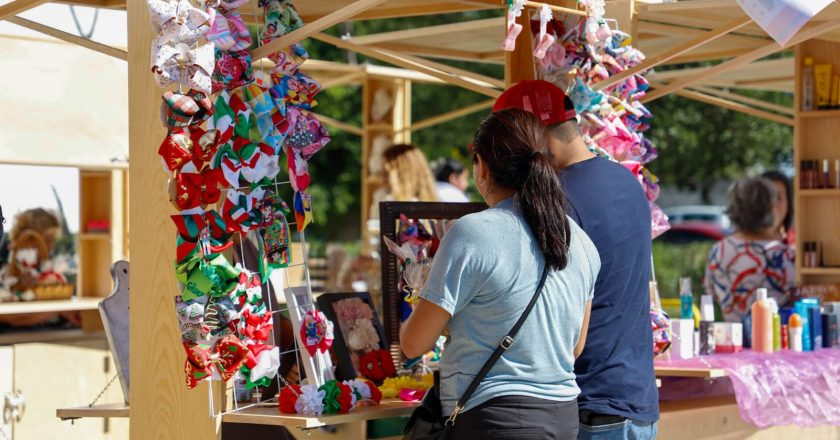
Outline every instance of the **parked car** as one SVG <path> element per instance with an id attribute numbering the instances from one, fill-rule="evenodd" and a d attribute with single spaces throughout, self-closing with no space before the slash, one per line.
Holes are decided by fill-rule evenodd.
<path id="1" fill-rule="evenodd" d="M 668 215 L 671 225 L 671 229 L 660 236 L 657 240 L 670 243 L 686 243 L 702 241 L 718 241 L 730 233 L 731 224 L 723 206 L 699 205 L 691 205 L 668 208 L 663 211 Z"/>

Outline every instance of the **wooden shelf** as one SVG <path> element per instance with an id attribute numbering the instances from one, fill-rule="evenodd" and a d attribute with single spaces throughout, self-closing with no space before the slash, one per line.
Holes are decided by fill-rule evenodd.
<path id="1" fill-rule="evenodd" d="M 79 240 L 98 240 L 109 241 L 111 238 L 110 233 L 104 232 L 100 233 L 79 233 L 78 236 Z"/>
<path id="2" fill-rule="evenodd" d="M 266 406 L 257 406 L 225 414 L 222 418 L 222 422 L 270 425 L 274 425 L 304 429 L 309 429 L 327 425 L 333 425 L 394 417 L 407 416 L 418 406 L 420 402 L 406 402 L 396 399 L 385 399 L 378 406 L 358 408 L 347 414 L 340 414 L 317 416 L 290 415 L 280 414 L 276 405 Z"/>
<path id="3" fill-rule="evenodd" d="M 800 269 L 800 273 L 806 275 L 840 275 L 840 267 L 804 267 Z"/>
<path id="4" fill-rule="evenodd" d="M 68 300 L 15 302 L 5 303 L 0 303 L 0 315 L 13 314 L 44 313 L 48 313 L 68 311 L 98 310 L 98 303 L 103 299 L 96 297 L 75 297 Z"/>
<path id="5" fill-rule="evenodd" d="M 69 408 L 60 408 L 56 410 L 56 416 L 62 420 L 85 418 L 129 418 L 129 406 L 124 403 L 110 403 L 108 404 Z"/>
<path id="6" fill-rule="evenodd" d="M 724 377 L 726 376 L 725 370 L 718 368 L 693 368 L 679 367 L 661 366 L 657 365 L 655 368 L 655 375 L 658 377 L 683 377 L 709 379 Z"/>
<path id="7" fill-rule="evenodd" d="M 802 189 L 804 190 L 799 190 L 799 194 L 804 197 L 840 197 L 840 189 Z"/>
<path id="8" fill-rule="evenodd" d="M 801 118 L 809 119 L 818 118 L 840 118 L 840 110 L 818 110 L 814 111 L 802 111 L 797 114 Z"/>

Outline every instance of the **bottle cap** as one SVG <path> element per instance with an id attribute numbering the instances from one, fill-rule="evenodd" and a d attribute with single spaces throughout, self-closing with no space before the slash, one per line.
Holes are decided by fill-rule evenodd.
<path id="1" fill-rule="evenodd" d="M 766 301 L 767 299 L 767 292 L 766 288 L 760 288 L 756 289 L 756 300 L 759 301 Z"/>
<path id="2" fill-rule="evenodd" d="M 814 59 L 811 57 L 805 57 L 804 60 L 804 65 L 807 66 L 812 66 L 814 63 Z"/>
<path id="3" fill-rule="evenodd" d="M 711 295 L 701 295 L 701 321 L 707 321 L 711 322 L 714 321 L 714 311 L 713 300 Z"/>
<path id="4" fill-rule="evenodd" d="M 774 314 L 774 315 L 779 313 L 779 309 L 778 304 L 775 299 L 776 298 L 768 298 L 767 300 L 769 308 L 772 314 Z"/>
<path id="5" fill-rule="evenodd" d="M 788 327 L 791 328 L 801 328 L 802 326 L 802 320 L 799 314 L 797 313 L 793 313 L 789 318 L 788 323 Z"/>
<path id="6" fill-rule="evenodd" d="M 679 280 L 680 291 L 683 292 L 691 292 L 691 278 L 689 277 L 681 277 Z"/>

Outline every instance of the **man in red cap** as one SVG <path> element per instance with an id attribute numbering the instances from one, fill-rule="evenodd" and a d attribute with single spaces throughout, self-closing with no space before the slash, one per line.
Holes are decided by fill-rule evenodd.
<path id="1" fill-rule="evenodd" d="M 579 439 L 655 439 L 659 410 L 658 394 L 653 367 L 653 343 L 649 312 L 649 283 L 651 256 L 651 220 L 648 202 L 635 176 L 619 164 L 593 154 L 581 137 L 573 104 L 564 92 L 548 81 L 532 80 L 518 83 L 503 93 L 493 107 L 493 112 L 508 108 L 520 108 L 538 116 L 551 130 L 553 163 L 558 172 L 570 204 L 568 214 L 591 238 L 600 255 L 601 268 L 596 282 L 586 345 L 575 365 L 576 380 L 581 390 L 578 400 L 580 417 Z"/>

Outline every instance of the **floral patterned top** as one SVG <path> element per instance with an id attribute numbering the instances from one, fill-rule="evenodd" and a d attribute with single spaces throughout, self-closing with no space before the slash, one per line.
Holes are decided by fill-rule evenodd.
<path id="1" fill-rule="evenodd" d="M 712 294 L 720 306 L 725 320 L 731 322 L 741 322 L 741 318 L 748 313 L 753 302 L 755 289 L 763 287 L 767 289 L 769 298 L 774 298 L 780 307 L 786 305 L 794 292 L 795 282 L 794 249 L 780 240 L 760 241 L 746 240 L 728 236 L 714 245 L 710 252 L 705 274 L 704 287 L 706 294 Z"/>

